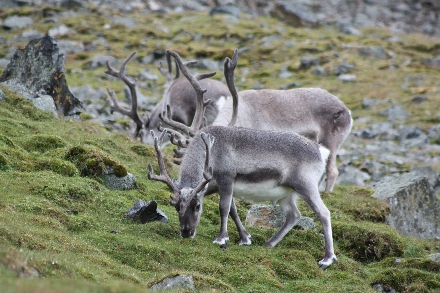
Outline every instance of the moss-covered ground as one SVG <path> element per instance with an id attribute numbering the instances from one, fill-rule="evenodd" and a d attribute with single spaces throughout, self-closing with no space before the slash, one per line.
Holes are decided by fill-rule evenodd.
<path id="1" fill-rule="evenodd" d="M 229 223 L 231 241 L 226 251 L 211 243 L 219 230 L 218 194 L 205 199 L 202 219 L 195 239 L 180 239 L 177 214 L 169 204 L 169 192 L 163 184 L 149 181 L 146 177 L 148 162 L 156 166 L 153 149 L 123 134 L 110 133 L 100 125 L 87 121 L 60 120 L 47 113 L 35 109 L 31 103 L 2 87 L 6 97 L 0 107 L 0 292 L 146 292 L 151 285 L 169 276 L 189 273 L 194 277 L 196 292 L 375 292 L 372 286 L 376 284 L 402 292 L 440 292 L 440 264 L 429 259 L 427 255 L 438 252 L 439 241 L 422 240 L 402 236 L 383 222 L 390 207 L 370 197 L 371 189 L 338 185 L 332 194 L 323 194 L 323 198 L 332 214 L 335 248 L 339 260 L 324 272 L 318 268 L 317 261 L 323 257 L 323 241 L 320 224 L 309 209 L 301 201 L 300 209 L 304 215 L 314 217 L 317 231 L 292 230 L 275 248 L 269 249 L 262 245 L 276 230 L 248 227 L 254 241 L 250 247 L 239 246 L 237 233 L 233 223 Z M 279 88 L 295 82 L 305 87 L 322 87 L 340 97 L 352 111 L 355 119 L 368 116 L 379 121 L 383 118 L 379 113 L 387 103 L 371 109 L 363 109 L 362 98 L 391 99 L 398 105 L 407 105 L 411 115 L 407 123 L 427 129 L 438 123 L 436 119 L 440 94 L 438 87 L 439 71 L 426 65 L 423 58 L 432 58 L 440 53 L 440 42 L 420 35 L 402 35 L 399 42 L 386 41 L 393 35 L 385 28 L 364 30 L 362 36 L 342 35 L 331 28 L 297 29 L 271 18 L 253 18 L 243 15 L 237 22 L 227 16 L 211 16 L 196 13 L 172 14 L 130 15 L 139 22 L 134 30 L 117 25 L 105 30 L 110 16 L 94 13 L 60 20 L 78 33 L 57 38 L 90 43 L 99 35 L 108 42 L 97 50 L 122 59 L 136 49 L 138 59 L 157 49 L 173 49 L 185 59 L 208 58 L 219 60 L 232 56 L 234 48 L 247 48 L 240 56 L 236 83 L 240 90 L 261 85 L 268 88 Z M 79 54 L 69 54 L 66 59 L 66 76 L 69 86 L 116 87 L 116 82 L 105 77 L 103 67 L 93 70 L 87 70 L 87 60 L 97 52 L 86 52 Z M 157 201 L 159 206 L 169 217 L 169 223 L 136 224 L 122 216 L 138 199 Z M 137 176 L 138 189 L 119 191 L 107 189 L 102 182 L 102 169 L 107 163 Z M 46 13 L 35 8 L 18 11 L 0 10 L 0 16 L 17 13 L 36 17 L 34 29 L 45 32 L 55 24 L 40 22 Z M 355 65 L 356 83 L 342 83 L 332 72 L 341 61 Z M 317 76 L 310 70 L 298 70 L 302 56 L 318 57 L 328 76 Z M 389 53 L 386 59 L 359 56 L 357 46 L 382 46 Z M 142 89 L 148 95 L 160 97 L 164 78 Z M 410 101 L 415 94 L 427 95 L 427 101 L 416 105 Z M 134 75 L 145 66 L 133 61 L 127 70 Z M 289 79 L 278 79 L 281 68 L 286 67 L 294 75 Z M 238 202 L 238 208 L 243 222 L 249 204 Z M 22 31 L 0 30 L 7 41 Z M 421 76 L 423 83 L 404 83 L 407 76 Z M 266 35 L 278 35 L 270 45 L 261 46 Z M 239 68 L 247 67 L 250 71 L 245 77 Z M 4 56 L 9 48 L 1 47 L 0 56 Z M 166 150 L 171 168 L 171 149 Z M 295 44 L 286 46 L 287 40 Z M 215 78 L 223 77 L 220 71 Z"/>

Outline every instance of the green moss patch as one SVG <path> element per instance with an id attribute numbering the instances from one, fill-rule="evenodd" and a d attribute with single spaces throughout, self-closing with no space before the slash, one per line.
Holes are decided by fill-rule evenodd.
<path id="1" fill-rule="evenodd" d="M 332 222 L 334 238 L 339 247 L 345 251 L 354 259 L 361 262 L 368 263 L 381 260 L 388 257 L 400 257 L 404 255 L 404 244 L 400 235 L 391 227 L 384 225 L 378 225 L 371 223 L 362 223 Z"/>

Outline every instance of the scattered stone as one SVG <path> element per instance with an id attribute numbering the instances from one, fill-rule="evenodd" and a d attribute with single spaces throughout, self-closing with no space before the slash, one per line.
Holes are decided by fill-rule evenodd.
<path id="1" fill-rule="evenodd" d="M 339 63 L 337 67 L 335 73 L 337 75 L 345 74 L 351 72 L 353 69 L 354 71 L 355 66 L 351 64 L 343 63 Z"/>
<path id="2" fill-rule="evenodd" d="M 273 16 L 278 18 L 295 27 L 315 27 L 319 26 L 321 22 L 317 15 L 312 12 L 305 6 L 299 3 L 294 2 L 290 1 L 276 1 L 274 8 L 270 13 Z"/>
<path id="3" fill-rule="evenodd" d="M 153 285 L 150 289 L 154 291 L 186 290 L 190 290 L 191 291 L 195 289 L 194 284 L 193 277 L 190 275 L 177 275 L 172 277 L 168 277 L 164 279 L 160 282 Z"/>
<path id="4" fill-rule="evenodd" d="M 164 222 L 168 222 L 168 218 L 161 210 L 157 208 L 157 201 L 151 201 L 145 202 L 139 199 L 133 206 L 126 214 L 127 218 L 135 222 L 139 222 L 143 224 L 149 222 L 155 221 Z"/>
<path id="5" fill-rule="evenodd" d="M 55 103 L 57 109 L 62 115 L 67 116 L 78 115 L 83 104 L 69 91 L 65 77 L 64 59 L 64 55 L 59 53 L 58 42 L 50 36 L 46 36 L 42 38 L 30 41 L 24 49 L 17 50 L 0 78 L 0 83 L 11 82 L 8 84 L 19 84 L 28 91 L 26 98 L 33 100 L 39 93 L 44 93 L 51 96 Z"/>
<path id="6" fill-rule="evenodd" d="M 23 28 L 32 26 L 33 22 L 33 20 L 31 17 L 25 16 L 17 16 L 13 15 L 15 16 L 10 16 L 6 18 L 3 24 L 3 27 L 6 29 L 12 30 L 13 29 L 21 29 Z"/>
<path id="7" fill-rule="evenodd" d="M 350 165 L 346 166 L 344 164 L 340 164 L 342 165 L 338 166 L 339 176 L 337 177 L 336 184 L 339 185 L 345 185 L 366 186 L 367 182 L 371 180 L 371 176 L 367 173 L 362 171 L 355 167 Z"/>
<path id="8" fill-rule="evenodd" d="M 409 115 L 410 114 L 406 111 L 405 111 L 403 106 L 392 106 L 379 113 L 382 117 L 383 116 L 387 117 L 387 120 L 393 122 L 403 122 Z"/>
<path id="9" fill-rule="evenodd" d="M 357 78 L 356 75 L 352 74 L 342 74 L 338 76 L 338 79 L 343 82 L 354 82 L 356 79 Z"/>
<path id="10" fill-rule="evenodd" d="M 239 7 L 232 4 L 227 4 L 229 5 L 219 6 L 215 7 L 210 10 L 210 15 L 224 14 L 228 14 L 238 18 L 240 15 L 240 9 Z"/>
<path id="11" fill-rule="evenodd" d="M 361 47 L 358 51 L 359 55 L 362 56 L 372 57 L 380 59 L 385 59 L 387 56 L 387 54 L 384 48 L 382 47 Z"/>
<path id="12" fill-rule="evenodd" d="M 302 59 L 301 57 L 299 69 L 308 69 L 312 67 L 312 66 L 316 66 L 320 65 L 320 59 L 315 57 L 303 57 Z"/>
<path id="13" fill-rule="evenodd" d="M 379 182 L 373 185 L 375 192 L 372 196 L 390 204 L 392 209 L 391 213 L 386 222 L 396 229 L 399 233 L 416 237 L 429 239 L 433 239 L 440 236 L 439 220 L 440 214 L 440 204 L 438 199 L 435 195 L 432 187 L 426 178 L 421 178 L 411 173 L 395 174 L 386 177 Z"/>
<path id="14" fill-rule="evenodd" d="M 437 253 L 429 255 L 429 258 L 434 261 L 439 262 L 440 262 L 440 253 Z"/>
<path id="15" fill-rule="evenodd" d="M 422 95 L 415 95 L 417 96 L 413 96 L 412 101 L 412 102 L 416 104 L 420 104 L 428 100 L 428 98 L 426 96 Z"/>
<path id="16" fill-rule="evenodd" d="M 253 226 L 267 228 L 280 228 L 284 224 L 285 220 L 285 216 L 281 206 L 277 205 L 254 204 L 248 211 L 245 222 L 245 225 L 249 226 Z M 294 227 L 297 229 L 301 229 L 305 230 L 310 229 L 314 229 L 315 227 L 313 219 L 306 217 L 301 217 L 300 219 Z"/>

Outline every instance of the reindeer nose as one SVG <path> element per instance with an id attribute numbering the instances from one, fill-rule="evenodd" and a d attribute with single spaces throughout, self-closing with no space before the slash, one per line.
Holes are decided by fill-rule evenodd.
<path id="1" fill-rule="evenodd" d="M 195 232 L 192 229 L 188 228 L 182 228 L 180 233 L 182 238 L 191 238 L 195 236 Z"/>

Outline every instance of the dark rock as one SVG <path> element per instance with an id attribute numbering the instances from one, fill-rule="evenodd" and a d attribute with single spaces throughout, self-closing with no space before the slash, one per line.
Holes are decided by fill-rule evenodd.
<path id="1" fill-rule="evenodd" d="M 153 201 L 145 202 L 139 199 L 130 210 L 126 213 L 126 217 L 132 220 L 132 221 L 139 222 L 143 224 L 149 222 L 155 221 L 164 222 L 168 222 L 168 218 L 161 210 L 157 208 L 157 202 Z"/>
<path id="2" fill-rule="evenodd" d="M 372 196 L 390 204 L 392 210 L 386 222 L 402 234 L 427 239 L 434 239 L 440 236 L 439 220 L 440 214 L 440 204 L 438 199 L 435 195 L 432 187 L 425 177 L 421 178 L 410 173 L 403 174 L 395 174 L 386 177 L 381 181 L 373 185 L 375 192 Z"/>
<path id="3" fill-rule="evenodd" d="M 58 53 L 59 49 L 56 39 L 49 36 L 42 37 L 44 38 L 31 40 L 23 50 L 20 49 L 16 51 L 13 57 L 0 78 L 0 82 L 15 81 L 21 84 L 30 91 L 34 98 L 37 93 L 43 93 L 49 95 L 53 98 L 58 112 L 65 116 L 77 114 L 82 103 L 69 91 L 65 77 L 64 59 L 64 55 Z"/>
<path id="4" fill-rule="evenodd" d="M 168 277 L 164 279 L 160 282 L 153 285 L 150 289 L 153 291 L 171 291 L 169 290 L 176 291 L 189 290 L 191 291 L 195 289 L 194 284 L 193 277 L 190 275 L 175 275 L 177 276 Z"/>
<path id="5" fill-rule="evenodd" d="M 320 64 L 320 60 L 319 58 L 311 57 L 303 57 L 302 59 L 301 57 L 299 69 L 308 69 L 312 67 L 313 66 L 319 66 Z"/>
<path id="6" fill-rule="evenodd" d="M 412 102 L 416 104 L 420 104 L 428 100 L 428 98 L 426 96 L 422 95 L 417 95 L 412 98 Z"/>

